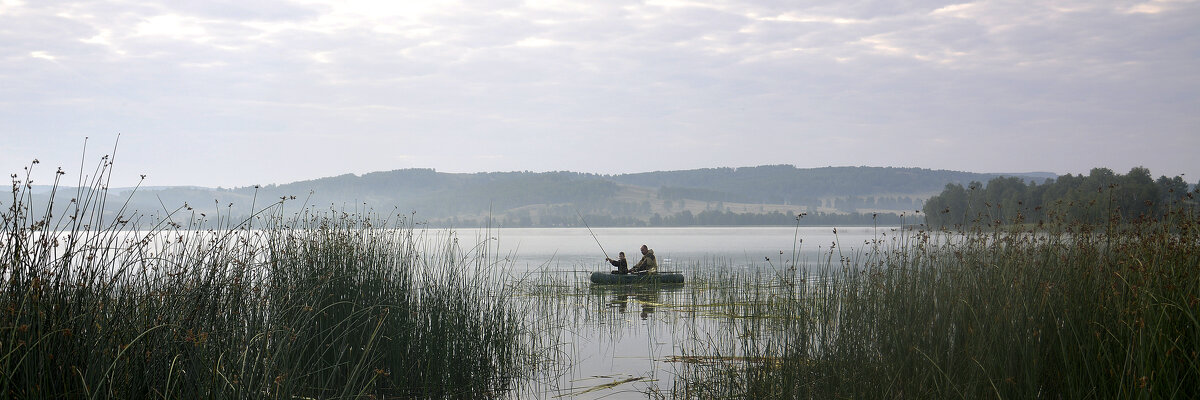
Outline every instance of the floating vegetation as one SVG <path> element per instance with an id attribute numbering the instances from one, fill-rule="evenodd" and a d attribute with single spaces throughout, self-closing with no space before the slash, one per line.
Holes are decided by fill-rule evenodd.
<path id="1" fill-rule="evenodd" d="M 614 380 L 610 382 L 604 383 L 589 387 L 583 389 L 575 392 L 561 394 L 554 396 L 554 398 L 569 397 L 577 397 L 585 394 L 618 387 L 627 383 L 649 380 L 645 377 L 639 376 L 637 377 L 631 377 L 623 379 Z M 612 379 L 612 377 L 604 376 L 596 378 Z"/>
<path id="2" fill-rule="evenodd" d="M 758 364 L 763 365 L 768 364 L 781 365 L 785 359 L 781 357 L 757 357 L 735 356 L 691 356 L 675 355 L 663 360 L 667 362 L 714 365 L 725 365 L 733 363 Z"/>

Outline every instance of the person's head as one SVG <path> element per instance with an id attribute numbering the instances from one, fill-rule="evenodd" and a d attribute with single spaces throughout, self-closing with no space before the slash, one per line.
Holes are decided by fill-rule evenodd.
<path id="1" fill-rule="evenodd" d="M 625 259 L 626 257 L 625 253 L 623 252 L 619 252 L 619 259 Z"/>
<path id="2" fill-rule="evenodd" d="M 640 250 L 643 255 L 647 253 L 648 251 L 648 249 L 647 245 L 643 244 L 640 248 Z"/>

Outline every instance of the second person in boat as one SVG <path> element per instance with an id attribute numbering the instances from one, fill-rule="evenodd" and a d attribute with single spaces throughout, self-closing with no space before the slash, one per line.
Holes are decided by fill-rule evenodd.
<path id="1" fill-rule="evenodd" d="M 652 249 L 649 249 L 646 245 L 642 245 L 640 249 L 643 256 L 641 260 L 631 268 L 631 272 L 636 273 L 657 274 L 657 266 L 656 258 Z"/>

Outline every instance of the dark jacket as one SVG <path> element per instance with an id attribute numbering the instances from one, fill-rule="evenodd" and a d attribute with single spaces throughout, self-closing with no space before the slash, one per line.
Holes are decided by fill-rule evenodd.
<path id="1" fill-rule="evenodd" d="M 628 273 L 628 265 L 627 260 L 623 259 L 611 260 L 610 258 L 609 262 L 614 266 L 618 268 L 617 273 L 623 274 Z"/>

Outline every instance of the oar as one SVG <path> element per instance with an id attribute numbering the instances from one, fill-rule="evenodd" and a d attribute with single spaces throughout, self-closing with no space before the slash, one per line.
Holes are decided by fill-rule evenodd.
<path id="1" fill-rule="evenodd" d="M 577 214 L 583 222 L 590 233 L 606 257 L 606 259 L 610 259 L 603 247 L 594 233 L 590 228 L 586 222 L 581 213 L 577 210 Z"/>

